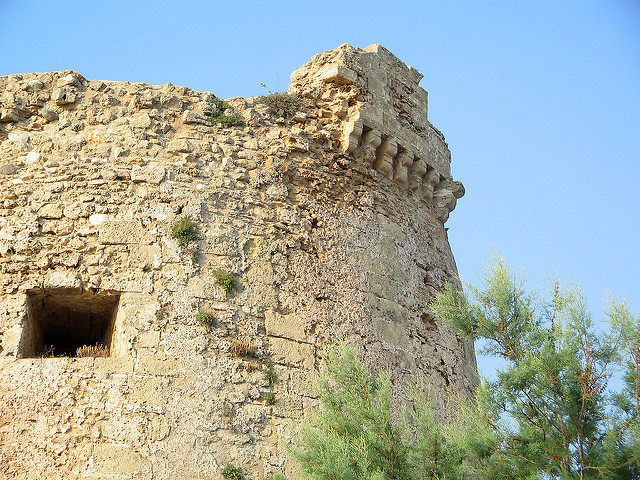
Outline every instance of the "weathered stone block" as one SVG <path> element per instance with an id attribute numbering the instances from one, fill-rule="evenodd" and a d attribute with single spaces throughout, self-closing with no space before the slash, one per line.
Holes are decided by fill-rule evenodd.
<path id="1" fill-rule="evenodd" d="M 300 322 L 299 318 L 294 315 L 283 315 L 273 311 L 274 310 L 265 310 L 265 330 L 267 335 L 302 341 L 306 341 L 306 336 L 304 331 L 304 327 Z"/>
<path id="2" fill-rule="evenodd" d="M 298 342 L 276 337 L 269 337 L 269 352 L 273 361 L 277 363 L 299 367 L 310 368 L 314 365 L 314 346 L 310 344 Z"/>
<path id="3" fill-rule="evenodd" d="M 46 204 L 38 209 L 37 215 L 42 218 L 51 219 L 59 219 L 63 217 L 63 211 L 62 207 L 58 204 Z"/>
<path id="4" fill-rule="evenodd" d="M 94 369 L 96 373 L 115 374 L 133 374 L 134 362 L 133 358 L 113 357 L 96 357 L 94 360 Z"/>
<path id="5" fill-rule="evenodd" d="M 154 164 L 150 164 L 142 167 L 135 165 L 133 166 L 131 172 L 131 180 L 135 182 L 147 182 L 153 184 L 160 184 L 164 180 L 166 171 L 164 166 Z"/>
<path id="6" fill-rule="evenodd" d="M 141 244 L 145 245 L 150 243 L 151 237 L 148 232 L 144 229 L 140 223 L 134 220 L 111 220 L 99 224 L 99 243 L 107 245 L 112 244 Z"/>
<path id="7" fill-rule="evenodd" d="M 48 272 L 44 281 L 44 287 L 52 289 L 71 289 L 75 290 L 80 288 L 80 280 L 76 270 L 68 269 L 56 269 Z"/>
<path id="8" fill-rule="evenodd" d="M 143 351 L 139 356 L 136 370 L 136 374 L 141 375 L 172 376 L 179 374 L 179 366 L 176 359 L 167 358 L 159 354 L 150 354 Z"/>
<path id="9" fill-rule="evenodd" d="M 128 446 L 119 446 L 105 443 L 101 443 L 94 446 L 93 454 L 90 462 L 83 474 L 84 478 L 111 479 L 152 479 L 152 473 L 151 462 L 143 457 L 141 454 L 133 450 Z"/>

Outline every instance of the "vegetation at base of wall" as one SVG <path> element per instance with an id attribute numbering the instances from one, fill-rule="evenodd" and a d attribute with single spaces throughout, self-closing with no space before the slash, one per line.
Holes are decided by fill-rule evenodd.
<path id="1" fill-rule="evenodd" d="M 230 347 L 230 351 L 234 356 L 239 357 L 247 357 L 255 355 L 255 349 L 249 340 L 243 339 L 234 338 L 231 342 Z"/>
<path id="2" fill-rule="evenodd" d="M 206 326 L 210 326 L 214 321 L 214 319 L 213 315 L 203 311 L 199 311 L 195 316 L 195 320 L 199 323 Z"/>
<path id="3" fill-rule="evenodd" d="M 256 98 L 256 103 L 264 104 L 279 115 L 286 117 L 292 116 L 301 108 L 302 104 L 301 99 L 294 95 L 284 92 L 278 92 Z"/>
<path id="4" fill-rule="evenodd" d="M 178 241 L 179 246 L 184 246 L 199 239 L 199 231 L 196 224 L 188 217 L 182 217 L 174 223 L 171 229 L 171 236 Z"/>
<path id="5" fill-rule="evenodd" d="M 430 304 L 431 310 L 465 336 L 486 341 L 484 352 L 501 357 L 506 364 L 493 381 L 484 379 L 473 399 L 452 399 L 459 409 L 448 426 L 437 424 L 428 401 L 416 393 L 411 403 L 401 407 L 399 422 L 391 412 L 391 382 L 389 372 L 374 377 L 359 361 L 355 350 L 347 347 L 327 355 L 328 371 L 319 381 L 320 410 L 304 424 L 292 455 L 299 463 L 305 479 L 326 480 L 349 478 L 374 480 L 403 479 L 494 480 L 498 478 L 535 480 L 640 479 L 640 318 L 631 315 L 626 304 L 612 301 L 607 314 L 610 330 L 596 333 L 581 294 L 575 287 L 564 290 L 557 284 L 550 299 L 542 301 L 522 290 L 522 284 L 501 259 L 488 272 L 484 290 L 468 286 L 469 296 L 448 286 Z M 621 371 L 623 383 L 620 392 L 611 392 L 609 381 L 616 370 Z"/>
<path id="6" fill-rule="evenodd" d="M 277 403 L 277 399 L 275 393 L 271 392 L 268 392 L 264 393 L 263 397 L 265 401 L 268 405 L 274 405 Z"/>
<path id="7" fill-rule="evenodd" d="M 212 271 L 212 276 L 214 279 L 214 283 L 222 288 L 225 292 L 229 293 L 235 290 L 237 283 L 236 279 L 228 272 L 221 269 L 216 269 Z"/>
<path id="8" fill-rule="evenodd" d="M 218 124 L 226 126 L 243 126 L 244 122 L 241 118 L 228 103 L 216 97 L 214 97 L 208 100 L 212 106 L 213 110 L 210 117 L 211 124 Z"/>
<path id="9" fill-rule="evenodd" d="M 227 463 L 225 467 L 222 469 L 221 474 L 224 478 L 231 480 L 244 480 L 245 477 L 241 470 L 236 467 L 230 463 Z"/>
<path id="10" fill-rule="evenodd" d="M 92 346 L 84 345 L 76 349 L 76 357 L 109 357 L 109 347 L 99 344 L 98 345 Z"/>

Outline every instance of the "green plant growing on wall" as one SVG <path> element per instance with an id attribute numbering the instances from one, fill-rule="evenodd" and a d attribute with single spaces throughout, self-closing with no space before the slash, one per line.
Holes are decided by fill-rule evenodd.
<path id="1" fill-rule="evenodd" d="M 228 272 L 224 270 L 220 269 L 214 269 L 212 272 L 212 276 L 214 279 L 214 283 L 222 288 L 225 292 L 230 293 L 236 289 L 237 283 L 236 279 Z"/>
<path id="2" fill-rule="evenodd" d="M 244 125 L 244 121 L 242 119 L 228 103 L 216 97 L 212 97 L 208 102 L 212 105 L 212 112 L 210 118 L 211 124 L 218 124 L 228 126 L 240 126 Z"/>
<path id="3" fill-rule="evenodd" d="M 182 217 L 174 223 L 171 229 L 171 236 L 178 241 L 179 246 L 184 246 L 199 239 L 199 232 L 195 223 L 189 217 Z"/>
<path id="4" fill-rule="evenodd" d="M 197 322 L 201 324 L 206 326 L 210 326 L 214 321 L 214 317 L 210 314 L 203 311 L 199 311 L 196 315 L 195 318 Z"/>
<path id="5" fill-rule="evenodd" d="M 289 117 L 293 115 L 301 108 L 302 104 L 301 99 L 294 95 L 284 92 L 277 92 L 275 93 L 270 93 L 269 95 L 261 96 L 256 99 L 256 103 L 263 104 L 269 107 L 273 111 L 282 116 Z"/>
<path id="6" fill-rule="evenodd" d="M 264 372 L 264 379 L 271 385 L 275 384 L 278 380 L 278 376 L 274 369 L 273 370 L 273 366 L 270 365 L 268 369 Z"/>
<path id="7" fill-rule="evenodd" d="M 222 469 L 221 474 L 224 478 L 231 480 L 244 480 L 245 477 L 241 470 L 230 463 L 227 463 L 225 467 Z"/>
<path id="8" fill-rule="evenodd" d="M 271 392 L 268 392 L 264 393 L 263 397 L 265 401 L 268 405 L 273 405 L 277 403 L 277 401 L 275 393 Z"/>

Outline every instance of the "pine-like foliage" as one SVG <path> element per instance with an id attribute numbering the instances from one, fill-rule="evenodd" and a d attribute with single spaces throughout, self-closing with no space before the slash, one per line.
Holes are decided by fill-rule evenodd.
<path id="1" fill-rule="evenodd" d="M 539 302 L 525 291 L 503 260 L 497 259 L 489 271 L 484 289 L 469 287 L 470 297 L 447 286 L 430 305 L 432 310 L 461 333 L 485 341 L 484 352 L 502 357 L 505 367 L 498 371 L 496 380 L 484 380 L 477 393 L 476 404 L 465 407 L 461 413 L 457 438 L 458 445 L 468 453 L 464 464 L 475 479 L 640 479 L 640 319 L 632 316 L 624 303 L 612 302 L 608 313 L 609 331 L 597 334 L 581 293 L 576 287 L 564 291 L 557 284 L 549 302 Z M 609 379 L 619 368 L 624 372 L 625 390 L 614 396 L 609 390 Z"/>
<path id="2" fill-rule="evenodd" d="M 392 418 L 390 374 L 384 373 L 378 377 L 371 374 L 358 359 L 356 350 L 349 347 L 329 353 L 327 360 L 328 370 L 319 382 L 320 396 L 320 410 L 301 429 L 297 448 L 292 455 L 299 462 L 305 478 L 312 480 L 383 480 L 440 479 L 457 478 L 446 473 L 455 471 L 461 459 L 453 454 L 456 450 L 449 448 L 440 427 L 435 424 L 433 413 L 427 401 L 423 403 L 401 422 L 395 423 Z"/>

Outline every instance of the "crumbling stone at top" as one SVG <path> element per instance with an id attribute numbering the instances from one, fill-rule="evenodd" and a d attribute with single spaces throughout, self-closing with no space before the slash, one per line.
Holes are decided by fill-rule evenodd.
<path id="1" fill-rule="evenodd" d="M 419 84 L 423 74 L 404 63 L 380 45 L 372 45 L 362 50 L 346 44 L 334 50 L 317 55 L 292 75 L 291 91 L 301 96 L 313 98 L 319 96 L 328 101 L 335 116 L 340 119 L 341 143 L 345 152 L 354 155 L 386 177 L 410 191 L 420 194 L 429 202 L 433 202 L 436 216 L 444 222 L 455 207 L 457 199 L 465 195 L 462 183 L 453 181 L 450 174 L 451 155 L 443 135 L 427 120 L 428 94 Z"/>

